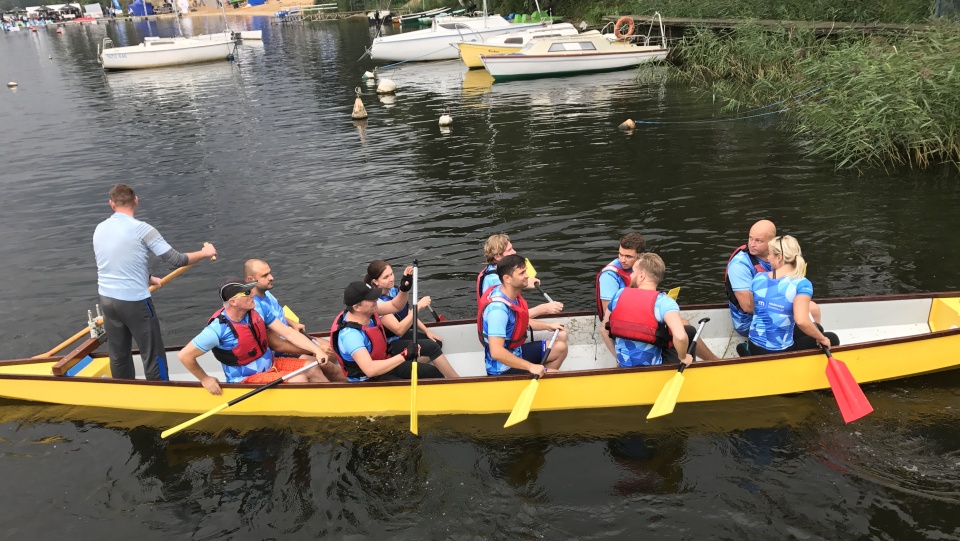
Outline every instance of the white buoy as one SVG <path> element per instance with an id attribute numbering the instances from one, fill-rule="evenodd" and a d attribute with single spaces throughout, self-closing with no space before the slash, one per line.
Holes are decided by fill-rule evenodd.
<path id="1" fill-rule="evenodd" d="M 8 88 L 16 88 L 18 85 L 18 83 L 12 81 L 7 83 Z"/>
<path id="2" fill-rule="evenodd" d="M 393 94 L 396 90 L 396 85 L 391 79 L 387 79 L 380 80 L 376 90 L 377 94 Z"/>
<path id="3" fill-rule="evenodd" d="M 50 55 L 49 54 L 48 59 L 52 59 L 52 55 Z"/>
<path id="4" fill-rule="evenodd" d="M 355 102 L 351 118 L 357 120 L 366 119 L 368 115 L 362 102 L 360 98 L 361 89 L 358 86 L 355 90 L 357 96 Z"/>
<path id="5" fill-rule="evenodd" d="M 632 130 L 636 127 L 636 123 L 631 119 L 629 119 L 629 118 L 619 125 L 619 129 L 627 131 Z"/>
<path id="6" fill-rule="evenodd" d="M 439 125 L 442 126 L 448 126 L 452 125 L 453 121 L 452 117 L 447 113 L 445 113 L 440 116 L 439 121 Z"/>

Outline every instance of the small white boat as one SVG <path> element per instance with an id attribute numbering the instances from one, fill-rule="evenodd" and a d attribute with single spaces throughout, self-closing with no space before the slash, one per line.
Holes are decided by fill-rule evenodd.
<path id="1" fill-rule="evenodd" d="M 203 38 L 185 38 L 181 37 L 167 38 L 146 37 L 140 45 L 121 47 L 114 47 L 111 38 L 105 38 L 98 52 L 98 58 L 103 68 L 109 70 L 142 69 L 223 60 L 227 60 L 234 54 L 236 43 L 230 32 L 211 34 Z"/>
<path id="2" fill-rule="evenodd" d="M 665 59 L 670 50 L 663 45 L 635 45 L 626 41 L 614 40 L 613 36 L 593 31 L 575 36 L 533 39 L 517 53 L 500 55 L 481 55 L 481 61 L 496 81 L 515 79 L 561 76 L 620 70 L 636 67 L 642 63 Z"/>
<path id="3" fill-rule="evenodd" d="M 235 32 L 238 36 L 240 40 L 262 40 L 262 30 L 247 30 L 243 31 Z"/>
<path id="4" fill-rule="evenodd" d="M 370 49 L 371 60 L 392 62 L 407 61 L 421 61 L 457 59 L 459 52 L 455 45 L 461 42 L 481 42 L 491 37 L 503 34 L 514 33 L 525 29 L 542 27 L 541 23 L 513 24 L 498 15 L 487 15 L 485 8 L 483 17 L 474 17 L 451 16 L 433 20 L 429 29 L 376 37 Z"/>
<path id="5" fill-rule="evenodd" d="M 480 55 L 509 54 L 517 52 L 533 39 L 548 37 L 579 35 L 577 28 L 569 23 L 556 23 L 540 27 L 528 29 L 508 34 L 498 35 L 481 42 L 461 42 L 457 44 L 460 57 L 468 68 L 475 69 L 483 68 L 483 64 L 480 59 Z"/>

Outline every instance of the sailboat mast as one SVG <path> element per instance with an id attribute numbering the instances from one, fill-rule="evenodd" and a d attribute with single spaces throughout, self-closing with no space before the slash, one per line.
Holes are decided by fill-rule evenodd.
<path id="1" fill-rule="evenodd" d="M 175 19 L 178 33 L 180 37 L 183 37 L 182 28 L 180 22 L 180 14 L 179 7 L 176 0 L 172 0 L 172 4 L 174 9 Z"/>

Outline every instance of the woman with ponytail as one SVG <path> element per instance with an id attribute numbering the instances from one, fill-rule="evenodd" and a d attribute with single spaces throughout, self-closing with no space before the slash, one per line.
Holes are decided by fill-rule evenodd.
<path id="1" fill-rule="evenodd" d="M 824 333 L 822 327 L 811 319 L 811 310 L 819 314 L 813 301 L 813 285 L 805 276 L 806 264 L 797 241 L 793 236 L 786 235 L 773 238 L 769 244 L 769 261 L 773 270 L 768 273 L 757 273 L 750 287 L 754 298 L 754 314 L 749 333 L 749 353 L 755 355 L 810 349 L 839 345 L 839 339 L 835 333 Z"/>

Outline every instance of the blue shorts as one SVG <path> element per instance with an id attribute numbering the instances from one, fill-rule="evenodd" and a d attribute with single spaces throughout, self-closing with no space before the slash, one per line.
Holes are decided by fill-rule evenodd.
<path id="1" fill-rule="evenodd" d="M 525 343 L 521 347 L 521 358 L 533 364 L 541 364 L 545 361 L 546 345 L 546 340 Z M 515 368 L 511 368 L 500 375 L 519 374 L 529 374 L 529 371 Z"/>

